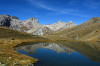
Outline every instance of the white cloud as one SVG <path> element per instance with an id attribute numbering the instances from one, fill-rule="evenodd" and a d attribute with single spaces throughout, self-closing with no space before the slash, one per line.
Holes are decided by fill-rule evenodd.
<path id="1" fill-rule="evenodd" d="M 88 16 L 87 15 L 81 14 L 79 14 L 79 9 L 68 9 L 70 8 L 63 9 L 55 8 L 45 4 L 45 2 L 34 0 L 26 0 L 28 1 L 32 4 L 38 7 L 48 10 L 53 11 L 59 13 L 72 15 L 84 17 Z M 75 3 L 74 1 L 73 3 Z"/>

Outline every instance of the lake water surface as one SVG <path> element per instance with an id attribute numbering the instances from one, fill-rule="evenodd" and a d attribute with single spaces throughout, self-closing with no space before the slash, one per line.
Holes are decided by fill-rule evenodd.
<path id="1" fill-rule="evenodd" d="M 16 49 L 19 53 L 28 55 L 29 56 L 35 58 L 39 60 L 35 65 L 36 66 L 100 66 L 100 42 L 54 42 L 56 43 L 52 42 L 47 42 L 43 43 L 42 42 L 38 43 L 24 43 L 24 46 L 23 44 L 16 47 L 15 46 L 15 51 Z"/>

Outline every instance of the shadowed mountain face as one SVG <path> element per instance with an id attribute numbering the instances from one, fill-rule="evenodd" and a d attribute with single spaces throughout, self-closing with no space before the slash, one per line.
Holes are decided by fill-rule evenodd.
<path id="1" fill-rule="evenodd" d="M 65 22 L 60 21 L 57 23 L 52 24 L 48 25 L 44 25 L 40 24 L 36 18 L 35 17 L 31 18 L 28 20 L 23 21 L 19 20 L 19 18 L 14 16 L 6 15 L 0 15 L 0 26 L 3 26 L 11 28 L 16 30 L 25 32 L 37 35 L 42 35 L 51 33 L 61 29 L 71 28 L 70 27 L 76 26 L 76 24 L 72 22 L 67 23 Z"/>
<path id="2" fill-rule="evenodd" d="M 9 15 L 2 15 L 4 16 L 0 16 L 0 26 L 4 26 L 9 27 L 10 26 L 10 22 L 11 20 Z"/>
<path id="3" fill-rule="evenodd" d="M 31 54 L 32 55 L 36 53 L 38 49 L 43 48 L 51 49 L 52 50 L 57 52 L 58 53 L 68 52 L 66 53 L 71 54 L 76 51 L 77 52 L 78 52 L 87 57 L 91 60 L 94 61 L 100 62 L 100 42 L 60 42 L 58 43 L 32 43 L 29 45 L 22 45 L 24 46 L 18 45 L 20 46 L 15 47 L 15 50 L 19 51 L 17 50 L 22 50 L 27 52 Z M 26 44 L 28 44 L 27 42 Z"/>

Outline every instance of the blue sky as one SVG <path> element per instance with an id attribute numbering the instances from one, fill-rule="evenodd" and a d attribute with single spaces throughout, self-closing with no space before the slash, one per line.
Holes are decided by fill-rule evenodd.
<path id="1" fill-rule="evenodd" d="M 62 20 L 64 22 L 72 21 L 77 24 L 79 25 L 80 24 L 84 22 L 89 20 L 90 18 L 95 17 L 100 17 L 100 0 L 0 0 L 0 14 L 2 15 L 7 14 L 12 16 L 16 16 L 19 17 L 20 20 L 27 20 L 31 18 L 32 17 L 36 17 L 42 25 L 43 24 L 49 24 L 56 23 L 60 20 Z"/>

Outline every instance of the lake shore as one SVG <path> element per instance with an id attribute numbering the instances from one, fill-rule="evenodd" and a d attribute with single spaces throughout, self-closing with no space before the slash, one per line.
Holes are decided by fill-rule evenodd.
<path id="1" fill-rule="evenodd" d="M 23 54 L 21 54 L 14 50 L 14 47 L 22 43 L 27 42 L 49 42 L 47 41 L 51 42 L 49 41 L 54 41 L 54 42 L 58 40 L 54 40 L 42 39 L 44 40 L 40 39 L 17 39 L 11 40 L 11 38 L 0 38 L 0 62 L 4 64 L 10 66 L 19 65 L 26 66 L 24 65 L 29 65 L 30 66 L 30 65 L 35 63 L 39 60 L 25 55 Z"/>
<path id="2" fill-rule="evenodd" d="M 35 63 L 39 60 L 25 55 L 23 54 L 21 54 L 14 50 L 14 47 L 18 45 L 23 43 L 24 42 L 43 42 L 54 41 L 54 42 L 58 40 L 52 40 L 42 39 L 44 40 L 40 39 L 18 39 L 12 40 L 9 38 L 5 38 L 7 39 L 0 39 L 0 62 L 1 62 L 5 64 L 10 66 L 19 65 L 26 66 L 24 65 L 29 65 L 30 66 L 30 65 Z M 64 40 L 62 41 L 66 41 L 68 40 Z M 59 39 L 58 41 L 60 41 Z M 74 41 L 74 40 L 73 39 L 73 41 Z M 69 42 L 70 42 L 70 41 L 69 40 Z"/>
<path id="3" fill-rule="evenodd" d="M 15 46 L 20 44 L 24 42 L 42 42 L 47 41 L 49 40 L 44 40 L 38 39 L 34 40 L 36 39 L 29 40 L 31 39 L 27 39 L 23 40 L 25 39 L 20 39 L 12 40 L 8 38 L 9 39 L 0 39 L 0 62 L 1 62 L 9 66 L 19 65 L 26 66 L 24 65 L 29 65 L 30 66 L 32 64 L 36 63 L 38 60 L 34 58 L 29 57 L 23 54 L 21 54 L 14 50 L 14 48 Z"/>

